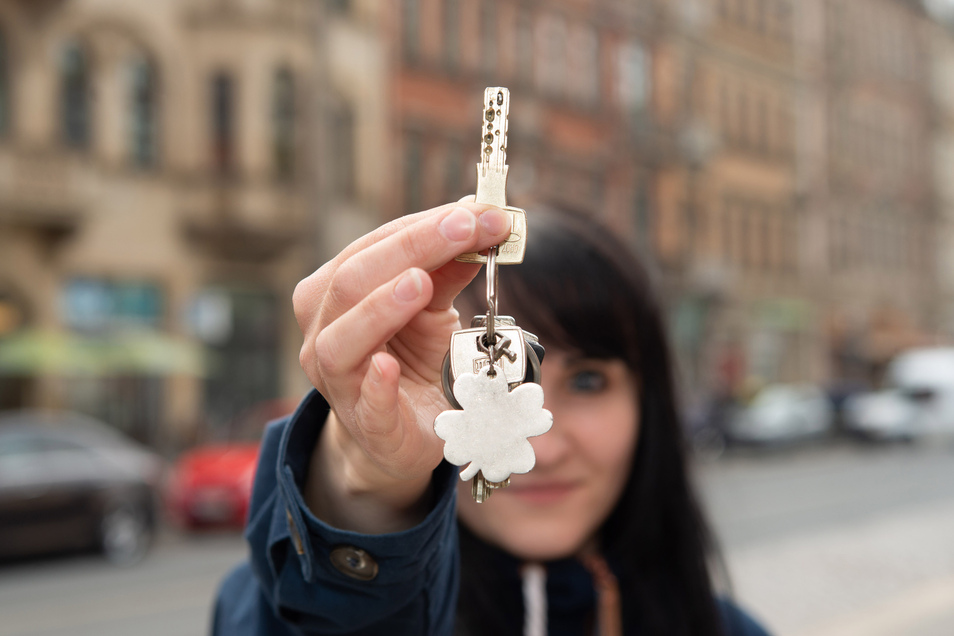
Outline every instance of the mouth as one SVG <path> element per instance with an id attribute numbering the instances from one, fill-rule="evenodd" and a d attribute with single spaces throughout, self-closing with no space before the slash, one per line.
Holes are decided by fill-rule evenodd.
<path id="1" fill-rule="evenodd" d="M 558 503 L 565 499 L 578 488 L 578 484 L 567 482 L 546 482 L 535 484 L 514 484 L 500 492 L 514 496 L 526 503 L 536 505 L 545 505 Z"/>

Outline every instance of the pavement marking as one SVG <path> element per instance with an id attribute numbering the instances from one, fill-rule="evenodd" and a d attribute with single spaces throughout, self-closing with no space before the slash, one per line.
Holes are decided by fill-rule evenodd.
<path id="1" fill-rule="evenodd" d="M 874 603 L 862 609 L 798 632 L 795 636 L 893 636 L 918 634 L 917 626 L 949 614 L 954 622 L 954 576 L 949 576 L 908 590 L 892 598 Z M 950 627 L 954 632 L 954 623 Z"/>

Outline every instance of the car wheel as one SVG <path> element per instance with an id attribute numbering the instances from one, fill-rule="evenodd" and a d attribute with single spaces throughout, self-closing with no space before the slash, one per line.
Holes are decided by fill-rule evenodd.
<path id="1" fill-rule="evenodd" d="M 108 508 L 100 523 L 100 541 L 103 554 L 109 561 L 118 565 L 131 565 L 141 561 L 147 552 L 152 539 L 152 528 L 145 510 L 141 506 L 130 503 L 122 503 Z"/>

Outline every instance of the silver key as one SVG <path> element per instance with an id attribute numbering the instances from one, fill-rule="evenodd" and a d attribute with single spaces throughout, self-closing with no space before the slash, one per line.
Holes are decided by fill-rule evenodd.
<path id="1" fill-rule="evenodd" d="M 435 433 L 445 441 L 444 454 L 447 460 L 456 465 L 465 466 L 460 475 L 465 480 L 480 476 L 474 486 L 477 501 L 485 499 L 493 489 L 508 481 L 511 474 L 528 472 L 534 467 L 535 455 L 527 438 L 548 432 L 552 425 L 552 414 L 543 407 L 543 389 L 537 383 L 522 383 L 511 391 L 508 386 L 508 380 L 502 366 L 487 365 L 477 373 L 463 373 L 454 384 L 454 394 L 464 409 L 441 412 L 435 421 Z"/>
<path id="2" fill-rule="evenodd" d="M 512 234 L 503 244 L 489 248 L 486 256 L 475 253 L 461 255 L 457 260 L 475 263 L 486 262 L 487 290 L 487 315 L 475 317 L 470 329 L 459 330 L 452 335 L 442 374 L 445 396 L 457 410 L 444 411 L 435 420 L 435 433 L 445 441 L 444 455 L 449 462 L 466 467 L 461 472 L 461 479 L 473 479 L 472 495 L 479 504 L 485 501 L 495 489 L 507 487 L 511 473 L 527 473 L 535 464 L 535 455 L 527 438 L 545 433 L 552 425 L 552 414 L 543 408 L 543 392 L 540 386 L 540 362 L 529 342 L 536 342 L 536 337 L 518 328 L 512 318 L 497 315 L 497 264 L 522 263 L 526 245 L 526 212 L 506 206 L 506 138 L 509 109 L 509 91 L 501 87 L 490 87 L 485 90 L 481 162 L 478 166 L 477 202 L 497 205 L 512 215 Z"/>
<path id="3" fill-rule="evenodd" d="M 510 102 L 510 93 L 506 87 L 486 87 L 484 96 L 482 122 L 481 160 L 477 167 L 477 185 L 475 202 L 497 205 L 511 216 L 512 227 L 510 236 L 498 246 L 498 264 L 520 264 L 525 256 L 526 244 L 527 223 L 525 210 L 507 205 L 506 198 L 506 184 L 509 167 L 506 163 L 507 138 Z M 475 252 L 463 254 L 457 257 L 458 261 L 474 263 L 486 263 L 488 257 Z"/>

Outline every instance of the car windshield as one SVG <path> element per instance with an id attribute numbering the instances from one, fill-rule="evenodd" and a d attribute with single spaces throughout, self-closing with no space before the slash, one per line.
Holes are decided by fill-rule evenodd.
<path id="1" fill-rule="evenodd" d="M 886 376 L 886 385 L 894 387 L 911 387 L 915 386 L 932 387 L 947 387 L 954 386 L 954 349 L 943 349 L 917 350 L 900 355 L 890 364 Z"/>

